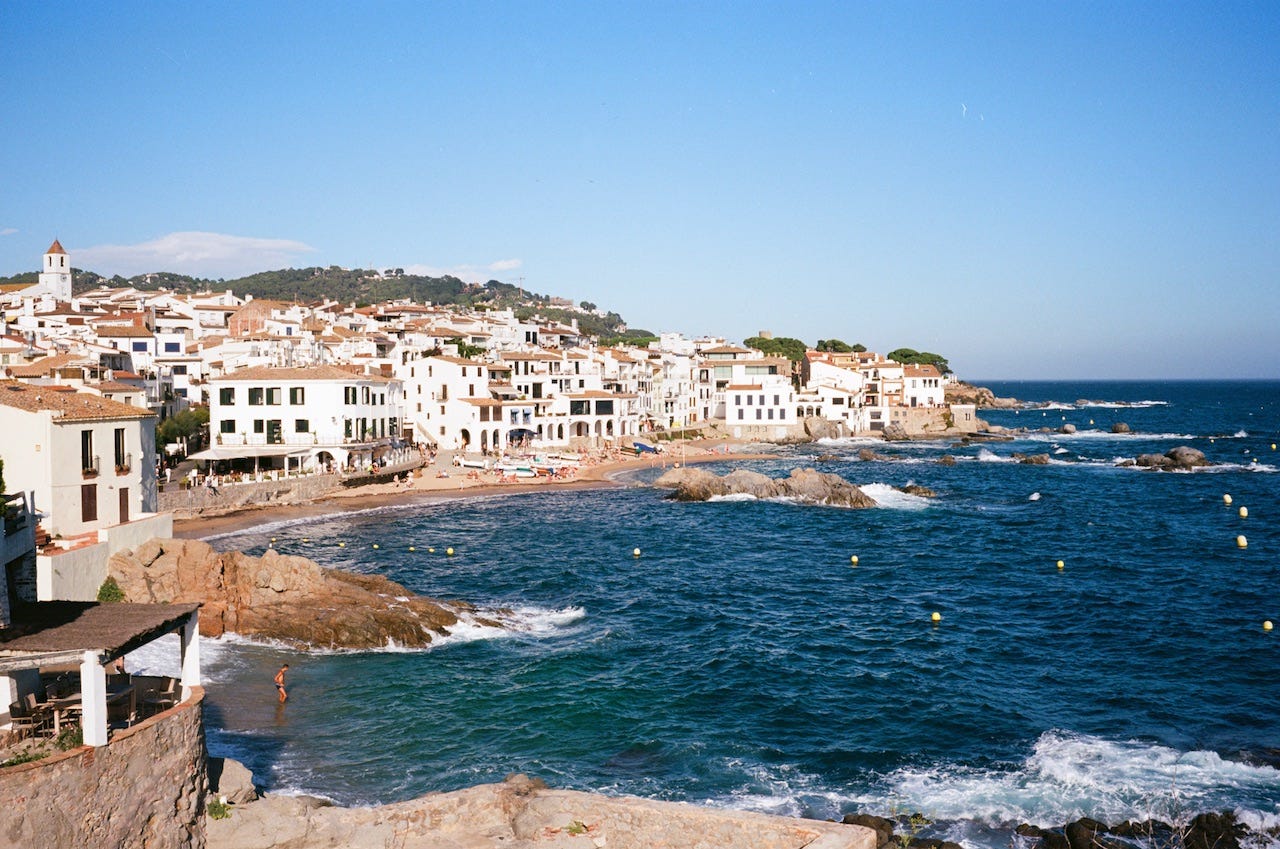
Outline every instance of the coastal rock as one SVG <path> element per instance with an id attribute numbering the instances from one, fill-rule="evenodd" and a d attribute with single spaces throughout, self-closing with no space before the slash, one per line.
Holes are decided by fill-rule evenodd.
<path id="1" fill-rule="evenodd" d="M 210 757 L 207 762 L 211 794 L 216 798 L 225 798 L 226 802 L 232 804 L 244 804 L 258 799 L 259 795 L 251 772 L 240 762 L 230 758 L 218 757 Z"/>
<path id="2" fill-rule="evenodd" d="M 1197 815 L 1193 820 L 1185 836 L 1184 843 L 1186 849 L 1239 849 L 1242 837 L 1248 832 L 1245 826 L 1237 822 L 1234 812 L 1219 813 L 1208 812 Z"/>
<path id="3" fill-rule="evenodd" d="M 844 426 L 840 423 L 821 417 L 811 416 L 803 419 L 804 432 L 814 441 L 822 439 L 838 439 L 845 435 Z"/>
<path id="4" fill-rule="evenodd" d="M 1046 453 L 1031 455 L 1023 455 L 1016 453 L 1012 455 L 1019 463 L 1027 465 L 1048 465 L 1050 462 L 1050 455 Z"/>
<path id="5" fill-rule="evenodd" d="M 670 499 L 681 501 L 705 501 L 716 496 L 744 494 L 759 498 L 785 497 L 808 503 L 862 508 L 875 506 L 875 501 L 855 486 L 837 475 L 819 472 L 813 469 L 795 469 L 788 478 L 776 479 L 755 472 L 736 470 L 722 477 L 703 470 L 686 467 L 668 471 L 655 481 L 654 486 L 674 489 Z"/>
<path id="6" fill-rule="evenodd" d="M 1069 423 L 1067 423 L 1062 425 L 1059 429 L 1059 433 L 1066 434 L 1075 434 L 1077 430 L 1076 426 Z"/>
<path id="7" fill-rule="evenodd" d="M 1116 422 L 1110 427 L 1110 432 L 1114 434 L 1127 434 L 1132 432 L 1129 425 L 1123 422 Z"/>
<path id="8" fill-rule="evenodd" d="M 668 847 L 672 849 L 798 849 L 809 846 L 831 849 L 875 849 L 877 836 L 870 828 L 740 811 L 723 811 L 689 804 L 552 789 L 523 776 L 512 776 L 501 784 L 483 785 L 380 806 L 343 808 L 303 797 L 267 795 L 260 801 L 237 807 L 227 819 L 206 821 L 207 849 L 496 849 L 539 846 L 554 849 L 609 847 Z"/>
<path id="9" fill-rule="evenodd" d="M 908 484 L 897 488 L 897 489 L 903 493 L 925 498 L 937 498 L 937 493 L 929 487 L 917 484 Z"/>
<path id="10" fill-rule="evenodd" d="M 846 814 L 841 821 L 845 825 L 858 825 L 873 829 L 876 834 L 876 849 L 881 849 L 887 845 L 893 837 L 894 831 L 894 822 L 887 818 L 869 814 Z"/>
<path id="11" fill-rule="evenodd" d="M 827 453 L 819 455 L 816 459 L 817 462 L 825 463 L 836 462 L 840 461 L 842 458 L 838 455 Z"/>
<path id="12" fill-rule="evenodd" d="M 868 462 L 873 461 L 883 461 L 889 459 L 885 456 L 880 454 L 872 449 L 868 448 L 861 448 L 858 453 L 858 457 L 860 461 Z"/>
<path id="13" fill-rule="evenodd" d="M 1178 446 L 1163 454 L 1141 454 L 1133 461 L 1133 465 L 1145 468 L 1153 468 L 1159 470 L 1187 470 L 1212 465 L 1199 450 L 1185 446 Z"/>
<path id="14" fill-rule="evenodd" d="M 886 441 L 908 441 L 910 437 L 903 425 L 893 422 L 886 425 L 882 433 L 882 438 Z"/>
<path id="15" fill-rule="evenodd" d="M 284 555 L 271 548 L 259 558 L 236 552 L 219 553 L 203 541 L 158 539 L 111 556 L 107 567 L 130 602 L 203 602 L 200 618 L 201 633 L 214 638 L 226 632 L 277 640 L 300 647 L 376 648 L 388 646 L 423 647 L 458 621 L 458 613 L 472 609 L 464 603 L 445 603 L 415 595 L 400 585 L 378 575 L 359 575 L 324 568 L 304 557 Z"/>
<path id="16" fill-rule="evenodd" d="M 989 388 L 975 386 L 962 382 L 946 385 L 944 392 L 946 404 L 973 404 L 980 409 L 1012 409 L 1021 406 L 1021 402 L 1013 398 L 998 398 Z"/>

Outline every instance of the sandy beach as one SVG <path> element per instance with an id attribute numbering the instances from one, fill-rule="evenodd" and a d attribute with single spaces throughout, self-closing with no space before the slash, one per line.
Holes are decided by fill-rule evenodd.
<path id="1" fill-rule="evenodd" d="M 443 459 L 400 484 L 378 483 L 344 489 L 307 503 L 282 505 L 258 506 L 223 514 L 174 519 L 174 537 L 196 539 L 241 530 L 266 523 L 352 511 L 395 504 L 428 503 L 442 499 L 531 492 L 592 489 L 622 486 L 616 479 L 628 472 L 653 468 L 669 468 L 673 465 L 724 461 L 766 459 L 773 456 L 734 442 L 706 439 L 666 444 L 661 455 L 596 457 L 585 460 L 576 474 L 565 478 L 518 478 L 504 482 L 495 473 L 455 467 Z"/>

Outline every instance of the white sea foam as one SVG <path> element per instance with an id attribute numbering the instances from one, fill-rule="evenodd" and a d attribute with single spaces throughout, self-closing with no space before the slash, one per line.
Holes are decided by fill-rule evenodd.
<path id="1" fill-rule="evenodd" d="M 1199 811 L 1221 809 L 1243 793 L 1271 799 L 1280 791 L 1280 769 L 1227 760 L 1210 751 L 1179 752 L 1169 747 L 1055 731 L 1042 734 L 1022 766 L 1006 771 L 949 767 L 905 768 L 886 776 L 887 787 L 858 800 L 867 805 L 883 804 L 885 798 L 899 799 L 913 810 L 922 810 L 939 819 L 975 819 L 992 824 L 1028 822 L 1045 827 L 1057 826 L 1086 815 L 1109 823 L 1152 817 L 1167 821 Z"/>
<path id="2" fill-rule="evenodd" d="M 998 455 L 986 448 L 980 448 L 976 457 L 979 462 L 1002 463 L 1012 463 L 1017 462 L 1014 458 L 1005 456 Z"/>
<path id="3" fill-rule="evenodd" d="M 586 618 L 586 609 L 577 606 L 555 609 L 523 606 L 497 610 L 477 610 L 474 615 L 468 613 L 460 614 L 456 624 L 446 629 L 448 635 L 433 642 L 433 647 L 484 640 L 509 638 L 518 636 L 545 637 L 551 636 Z"/>
<path id="4" fill-rule="evenodd" d="M 859 488 L 876 502 L 878 507 L 891 509 L 918 510 L 926 509 L 930 504 L 929 499 L 916 495 L 905 493 L 887 484 L 880 483 L 860 484 Z"/>
<path id="5" fill-rule="evenodd" d="M 714 495 L 707 499 L 708 502 L 735 502 L 754 501 L 758 500 L 757 496 L 750 493 L 732 493 L 723 495 Z"/>

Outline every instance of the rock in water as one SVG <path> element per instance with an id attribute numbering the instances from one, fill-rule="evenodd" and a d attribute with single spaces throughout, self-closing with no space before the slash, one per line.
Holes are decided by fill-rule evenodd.
<path id="1" fill-rule="evenodd" d="M 854 485 L 837 475 L 819 472 L 811 468 L 793 470 L 789 478 L 775 479 L 755 472 L 736 470 L 722 477 L 699 469 L 686 468 L 667 471 L 655 482 L 654 486 L 674 489 L 670 498 L 681 501 L 705 501 L 716 496 L 747 494 L 759 498 L 783 497 L 809 503 L 862 508 L 875 506 L 876 502 Z"/>
<path id="2" fill-rule="evenodd" d="M 202 635 L 216 637 L 226 632 L 277 640 L 301 647 L 376 648 L 392 644 L 408 647 L 423 647 L 458 621 L 458 612 L 472 610 L 468 604 L 456 602 L 445 603 L 416 595 L 399 584 L 377 575 L 360 575 L 324 568 L 304 557 L 284 555 L 270 548 L 260 559 L 238 552 L 219 553 L 202 540 L 153 539 L 131 551 L 121 551 L 111 557 L 107 568 L 131 602 L 203 602 L 199 621 Z"/>

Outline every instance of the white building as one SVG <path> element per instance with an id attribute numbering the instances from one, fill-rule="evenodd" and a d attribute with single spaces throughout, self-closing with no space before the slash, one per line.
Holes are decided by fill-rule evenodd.
<path id="1" fill-rule="evenodd" d="M 256 367 L 241 369 L 209 381 L 211 449 L 193 456 L 199 459 L 237 461 L 249 468 L 313 468 L 330 464 L 345 468 L 367 468 L 400 443 L 404 404 L 401 380 L 359 373 L 335 366 L 322 365 L 305 368 Z"/>

